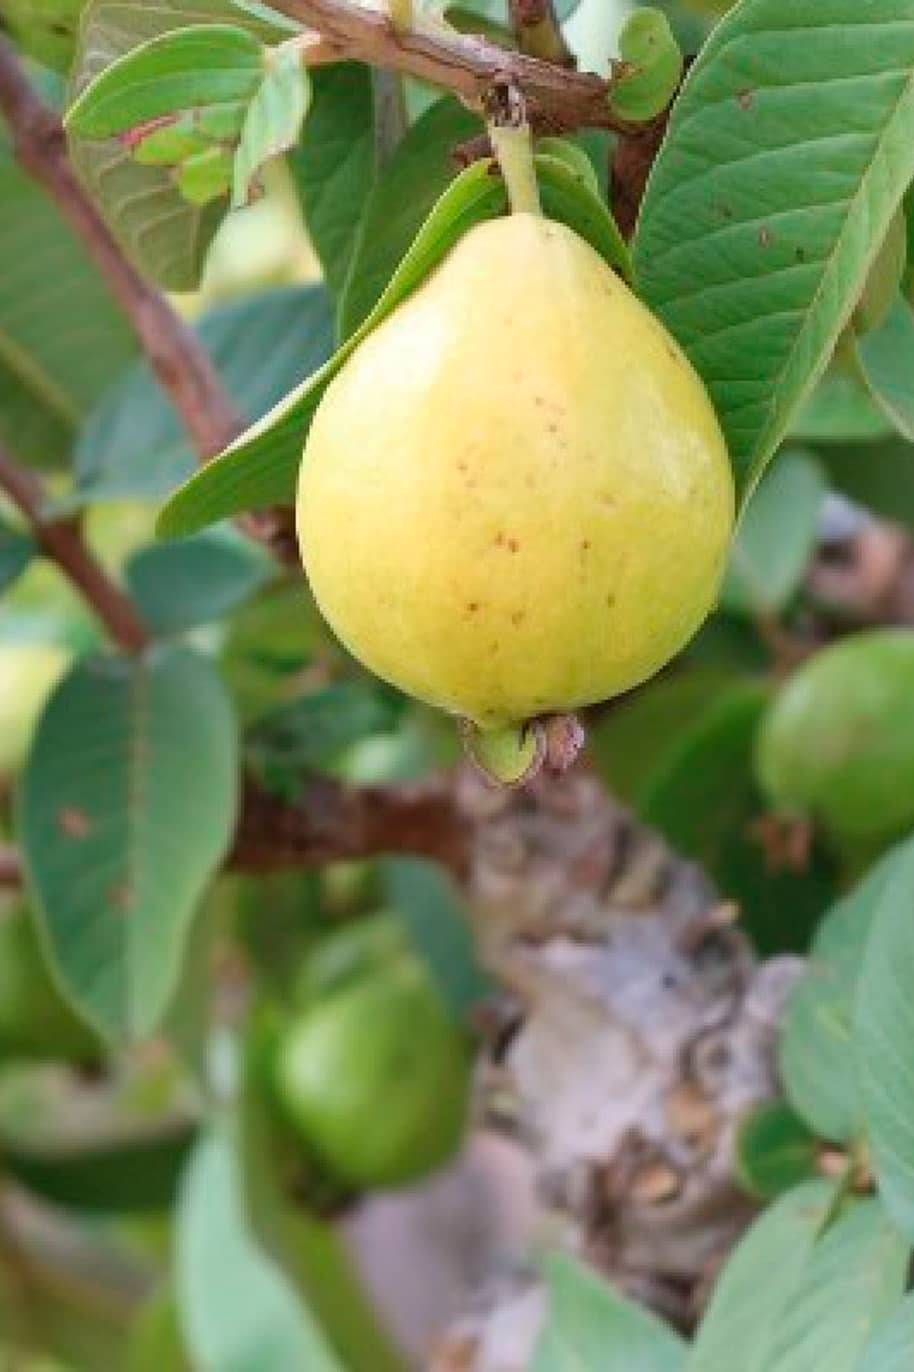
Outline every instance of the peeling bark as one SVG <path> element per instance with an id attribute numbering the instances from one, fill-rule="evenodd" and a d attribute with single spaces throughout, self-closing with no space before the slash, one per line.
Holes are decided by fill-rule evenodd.
<path id="1" fill-rule="evenodd" d="M 542 1232 L 587 1259 L 621 1288 L 685 1330 L 694 1324 L 714 1275 L 754 1212 L 732 1175 L 734 1130 L 749 1107 L 776 1094 L 775 1038 L 787 995 L 804 967 L 796 957 L 758 963 L 730 905 L 723 904 L 705 875 L 613 802 L 594 778 L 580 772 L 515 794 L 488 792 L 467 778 L 461 801 L 475 821 L 469 892 L 482 955 L 505 991 L 480 1074 L 478 1106 L 481 1121 L 522 1141 L 534 1160 Z M 543 1295 L 518 1254 L 480 1296 L 480 1307 L 450 1330 L 433 1365 L 436 1372 L 519 1372 L 526 1367 L 543 1315 Z"/>

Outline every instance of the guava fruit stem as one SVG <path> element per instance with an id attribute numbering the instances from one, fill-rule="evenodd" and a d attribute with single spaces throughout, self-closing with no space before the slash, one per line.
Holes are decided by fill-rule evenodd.
<path id="1" fill-rule="evenodd" d="M 525 119 L 520 124 L 507 126 L 494 119 L 489 126 L 489 134 L 494 154 L 499 164 L 506 187 L 511 213 L 527 213 L 541 216 L 542 212 L 536 175 L 530 126 Z"/>

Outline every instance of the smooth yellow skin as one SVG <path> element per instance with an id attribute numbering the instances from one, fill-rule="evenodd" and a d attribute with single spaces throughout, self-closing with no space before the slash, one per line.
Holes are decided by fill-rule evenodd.
<path id="1" fill-rule="evenodd" d="M 732 529 L 735 493 L 724 440 L 703 385 L 673 340 L 587 243 L 562 224 L 521 212 L 471 229 L 423 286 L 363 342 L 327 390 L 312 423 L 299 480 L 298 529 L 303 562 L 317 603 L 342 642 L 375 673 L 423 700 L 491 728 L 581 706 L 620 693 L 657 671 L 694 633 L 715 601 Z"/>

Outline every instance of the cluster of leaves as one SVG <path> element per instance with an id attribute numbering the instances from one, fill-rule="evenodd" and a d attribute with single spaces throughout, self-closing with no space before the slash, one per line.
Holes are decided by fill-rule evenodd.
<path id="1" fill-rule="evenodd" d="M 453 97 L 408 81 L 401 128 L 383 110 L 377 73 L 348 61 L 307 73 L 301 31 L 277 11 L 249 0 L 0 0 L 0 15 L 35 65 L 32 75 L 67 113 L 72 158 L 124 248 L 164 289 L 196 288 L 218 225 L 276 172 L 293 187 L 323 274 L 320 284 L 287 284 L 207 308 L 195 327 L 252 430 L 199 476 L 185 437 L 90 260 L 0 137 L 0 291 L 0 438 L 19 460 L 51 471 L 59 510 L 81 517 L 99 554 L 121 575 L 156 643 L 132 659 L 101 651 L 96 627 L 11 513 L 0 522 L 0 641 L 17 661 L 51 646 L 63 670 L 3 819 L 27 862 L 29 910 L 53 984 L 80 1017 L 42 1057 L 107 1062 L 104 1088 L 36 1079 L 9 1065 L 36 1050 L 9 1032 L 0 1094 L 0 1165 L 34 1194 L 109 1222 L 81 1236 L 87 1264 L 138 1262 L 140 1270 L 115 1318 L 78 1308 L 37 1277 L 27 1303 L 0 1270 L 0 1302 L 11 1339 L 92 1366 L 164 1367 L 300 1366 L 385 1372 L 403 1365 L 353 1277 L 333 1229 L 318 1217 L 323 1181 L 274 1126 L 260 1057 L 288 1003 L 290 970 L 340 919 L 393 905 L 459 1021 L 483 990 L 454 889 L 434 866 L 406 860 L 270 878 L 219 876 L 238 823 L 242 770 L 294 802 L 308 772 L 365 782 L 419 776 L 452 757 L 436 719 L 364 677 L 326 636 L 302 586 L 220 520 L 290 498 L 307 429 L 325 386 L 362 338 L 420 284 L 469 226 L 505 212 L 504 188 L 483 161 L 457 174 L 451 150 L 481 126 Z M 765 807 L 753 770 L 758 727 L 774 691 L 771 656 L 819 610 L 805 583 L 830 491 L 910 526 L 914 507 L 907 441 L 914 436 L 907 188 L 914 173 L 914 22 L 903 0 L 743 0 L 711 31 L 722 3 L 669 0 L 666 25 L 629 28 L 615 102 L 627 118 L 650 118 L 680 74 L 681 52 L 701 49 L 675 107 L 631 247 L 623 242 L 607 205 L 608 134 L 539 141 L 536 166 L 545 210 L 587 239 L 667 323 L 707 383 L 731 447 L 745 512 L 718 614 L 670 673 L 591 721 L 593 759 L 615 793 L 712 872 L 763 953 L 812 948 L 812 964 L 783 1031 L 783 1071 L 789 1101 L 746 1124 L 740 1166 L 754 1194 L 776 1199 L 731 1259 L 692 1346 L 565 1258 L 548 1267 L 552 1310 L 533 1366 L 540 1372 L 574 1366 L 715 1372 L 739 1364 L 763 1372 L 892 1372 L 912 1361 L 914 1318 L 904 1286 L 914 1232 L 910 897 L 914 882 L 911 848 L 892 849 L 839 904 L 860 860 L 820 842 L 802 867 L 774 869 L 757 836 Z M 453 20 L 510 42 L 503 10 L 455 10 Z M 175 1208 L 173 1263 L 136 1221 Z M 63 1116 L 89 1092 L 91 1128 L 63 1130 Z M 157 1278 L 164 1284 L 137 1321 L 135 1296 Z M 240 979 L 257 1007 L 248 1020 L 234 1008 Z M 158 1033 L 159 1055 L 123 1048 Z M 288 1196 L 303 1177 L 312 1212 Z M 210 1003 L 214 949 L 220 1004 Z"/>

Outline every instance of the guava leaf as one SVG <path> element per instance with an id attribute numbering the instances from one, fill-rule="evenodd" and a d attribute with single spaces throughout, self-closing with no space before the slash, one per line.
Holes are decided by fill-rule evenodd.
<path id="1" fill-rule="evenodd" d="M 342 63 L 315 70 L 311 76 L 313 96 L 305 135 L 288 160 L 302 204 L 308 230 L 323 267 L 324 280 L 337 298 L 344 287 L 358 234 L 365 201 L 370 192 L 374 177 L 373 103 L 370 71 L 364 64 Z"/>
<path id="2" fill-rule="evenodd" d="M 251 422 L 260 417 L 306 375 L 325 361 L 333 349 L 333 321 L 330 297 L 321 284 L 274 289 L 211 309 L 195 326 L 238 410 Z M 134 366 L 102 399 L 80 434 L 74 455 L 75 489 L 68 497 L 70 507 L 95 501 L 125 498 L 148 500 L 159 499 L 196 469 L 197 464 L 184 427 L 146 361 Z"/>
<path id="3" fill-rule="evenodd" d="M 544 1261 L 549 1298 L 549 1313 L 531 1365 L 531 1372 L 577 1372 L 581 1369 L 598 1369 L 605 1372 L 680 1372 L 685 1367 L 686 1345 L 676 1333 L 641 1306 L 625 1298 L 595 1272 L 567 1254 L 554 1253 Z"/>
<path id="4" fill-rule="evenodd" d="M 212 1372 L 235 1372 L 241 1368 L 307 1369 L 311 1372 L 343 1372 L 323 1335 L 275 1263 L 257 1245 L 249 1229 L 245 1212 L 241 1171 L 231 1139 L 226 1132 L 214 1132 L 199 1141 L 189 1161 L 182 1184 L 176 1221 L 177 1293 L 185 1336 L 193 1359 Z"/>
<path id="5" fill-rule="evenodd" d="M 209 105 L 251 101 L 264 77 L 265 59 L 264 46 L 245 30 L 231 25 L 211 24 L 179 29 L 162 34 L 134 48 L 105 68 L 80 94 L 66 114 L 65 125 L 72 134 L 94 140 L 108 139 L 159 117 Z"/>
<path id="6" fill-rule="evenodd" d="M 807 974 L 794 991 L 782 1026 L 779 1049 L 780 1071 L 792 1108 L 820 1135 L 843 1145 L 863 1135 L 863 1118 L 858 1073 L 853 1044 L 854 1005 L 864 952 L 874 920 L 897 863 L 906 851 L 903 847 L 888 853 L 856 888 L 831 908 L 819 927 L 810 952 Z"/>
<path id="7" fill-rule="evenodd" d="M 749 502 L 732 548 L 727 572 L 721 592 L 721 607 L 730 612 L 751 616 L 776 613 L 788 603 L 800 585 L 817 543 L 820 514 L 827 491 L 827 483 L 821 466 L 812 455 L 795 450 L 784 452 L 766 475 Z"/>
<path id="8" fill-rule="evenodd" d="M 134 660 L 104 656 L 80 662 L 55 691 L 40 722 L 23 781 L 19 801 L 19 833 L 37 910 L 62 988 L 82 1014 L 111 1041 L 149 1034 L 165 1012 L 179 975 L 182 953 L 196 902 L 225 853 L 233 833 L 238 800 L 238 739 L 233 710 L 219 675 L 207 661 L 182 648 L 161 646 Z"/>
<path id="9" fill-rule="evenodd" d="M 877 1325 L 864 1353 L 859 1372 L 907 1372 L 914 1363 L 914 1295 L 908 1295 L 889 1319 Z"/>
<path id="10" fill-rule="evenodd" d="M 741 1184 L 753 1195 L 769 1200 L 818 1175 L 819 1146 L 817 1138 L 785 1101 L 770 1101 L 755 1108 L 740 1122 L 735 1145 L 735 1168 Z"/>
<path id="11" fill-rule="evenodd" d="M 743 0 L 716 26 L 692 68 L 672 113 L 668 134 L 649 181 L 635 244 L 636 274 L 645 300 L 678 339 L 708 387 L 727 438 L 742 500 L 750 492 L 797 411 L 823 371 L 857 301 L 895 212 L 914 174 L 914 10 L 906 0 Z"/>
<path id="12" fill-rule="evenodd" d="M 126 581 L 143 619 L 152 632 L 161 635 L 180 633 L 192 627 L 221 619 L 267 584 L 275 573 L 275 563 L 264 549 L 230 528 L 209 531 L 189 539 L 167 544 L 156 544 L 142 549 L 132 556 L 126 567 Z"/>
<path id="13" fill-rule="evenodd" d="M 874 910 L 857 987 L 852 1036 L 864 1122 L 880 1194 L 892 1217 L 909 1239 L 914 1238 L 914 1007 L 910 993 L 911 979 L 914 974 L 914 924 L 910 918 L 914 896 L 914 842 L 910 841 L 896 850 Z"/>
<path id="14" fill-rule="evenodd" d="M 91 260 L 41 188 L 17 165 L 4 129 L 0 125 L 0 259 L 5 264 L 0 299 L 0 437 L 21 460 L 46 466 L 58 465 L 67 456 L 76 433 L 99 398 L 137 351 L 136 339 Z"/>
<path id="15" fill-rule="evenodd" d="M 914 313 L 908 301 L 899 294 L 883 323 L 858 341 L 857 350 L 861 371 L 873 400 L 900 435 L 908 441 L 914 441 L 914 335 Z"/>
<path id="16" fill-rule="evenodd" d="M 11 527 L 5 520 L 0 519 L 0 591 L 5 590 L 26 568 L 37 550 L 34 540 L 27 534 L 16 528 Z"/>
<path id="17" fill-rule="evenodd" d="M 100 142 L 73 136 L 70 141 L 71 158 L 108 223 L 131 258 L 160 285 L 180 292 L 198 286 L 205 253 L 228 206 L 225 200 L 194 207 L 182 195 L 169 168 L 139 165 L 117 137 Z M 71 81 L 71 97 L 76 97 L 110 64 L 152 38 L 193 26 L 225 23 L 241 25 L 264 44 L 280 41 L 290 35 L 287 21 L 265 15 L 230 0 L 157 0 L 153 6 L 146 0 L 90 0 L 84 14 Z"/>
<path id="18" fill-rule="evenodd" d="M 310 104 L 311 88 L 309 76 L 302 64 L 301 55 L 293 46 L 281 45 L 267 53 L 265 73 L 250 102 L 235 159 L 232 198 L 233 207 L 239 208 L 247 204 L 255 177 L 262 166 L 272 158 L 292 147 L 297 141 Z"/>
<path id="19" fill-rule="evenodd" d="M 296 478 L 309 425 L 326 387 L 364 337 L 381 323 L 429 274 L 470 227 L 506 212 L 504 183 L 490 174 L 490 162 L 480 161 L 466 168 L 441 196 L 370 314 L 322 368 L 301 384 L 223 454 L 193 477 L 171 497 L 159 517 L 159 533 L 167 538 L 186 535 L 240 511 L 294 501 Z M 537 158 L 537 171 L 545 214 L 574 228 L 608 263 L 625 274 L 628 266 L 627 251 L 616 224 L 598 198 L 565 163 L 551 157 Z"/>

